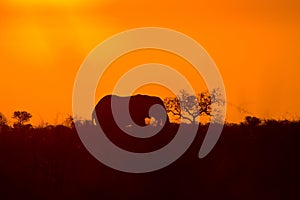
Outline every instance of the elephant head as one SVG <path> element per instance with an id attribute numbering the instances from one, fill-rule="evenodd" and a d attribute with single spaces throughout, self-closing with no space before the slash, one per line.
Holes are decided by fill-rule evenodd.
<path id="1" fill-rule="evenodd" d="M 114 95 L 107 95 L 100 100 L 95 107 L 93 114 L 93 121 L 97 121 L 96 116 L 101 127 L 104 131 L 113 129 L 121 126 L 124 127 L 132 125 L 132 121 L 139 126 L 146 126 L 147 124 L 145 120 L 147 118 L 154 118 L 157 122 L 163 121 L 162 116 L 161 109 L 159 113 L 155 111 L 155 106 L 157 104 L 162 108 L 164 109 L 163 113 L 165 120 L 165 124 L 169 124 L 169 119 L 163 102 L 160 98 L 152 96 L 143 95 L 139 95 L 122 97 Z"/>

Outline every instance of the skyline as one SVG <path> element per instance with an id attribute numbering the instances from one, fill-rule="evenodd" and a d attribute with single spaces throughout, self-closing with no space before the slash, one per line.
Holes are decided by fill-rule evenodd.
<path id="1" fill-rule="evenodd" d="M 227 117 L 228 121 L 241 121 L 245 114 L 238 111 L 237 107 L 245 109 L 254 115 L 261 118 L 300 118 L 300 84 L 298 84 L 300 60 L 300 52 L 297 48 L 300 44 L 300 20 L 299 3 L 295 1 L 262 1 L 240 2 L 234 1 L 230 4 L 217 1 L 204 2 L 200 1 L 153 1 L 151 5 L 137 1 L 92 1 L 70 0 L 65 2 L 55 1 L 34 1 L 15 0 L 0 2 L 0 23 L 2 28 L 0 40 L 1 44 L 0 65 L 1 105 L 0 110 L 8 119 L 16 110 L 26 110 L 33 115 L 32 123 L 38 123 L 42 120 L 52 123 L 58 113 L 71 114 L 73 84 L 78 70 L 84 59 L 94 47 L 109 37 L 119 32 L 138 27 L 155 26 L 173 29 L 181 32 L 193 38 L 205 48 L 218 67 L 223 78 L 229 104 Z M 134 52 L 116 60 L 113 64 L 117 70 L 108 73 L 121 73 L 138 64 L 155 60 L 183 71 L 186 69 L 184 61 L 173 55 L 167 55 L 163 52 L 152 51 L 144 52 Z M 145 85 L 144 90 L 151 94 L 159 90 Z M 99 89 L 95 102 L 108 91 Z M 111 81 L 111 85 L 119 77 L 115 75 Z M 107 77 L 102 84 L 107 86 L 109 82 Z"/>

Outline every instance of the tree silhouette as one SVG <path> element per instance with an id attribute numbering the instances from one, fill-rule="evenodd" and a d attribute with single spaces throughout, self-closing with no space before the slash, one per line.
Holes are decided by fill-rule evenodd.
<path id="1" fill-rule="evenodd" d="M 7 120 L 5 116 L 1 113 L 0 114 L 0 127 L 7 125 Z"/>
<path id="2" fill-rule="evenodd" d="M 72 115 L 68 115 L 64 121 L 63 124 L 68 127 L 73 128 L 75 127 L 74 119 Z"/>
<path id="3" fill-rule="evenodd" d="M 255 127 L 253 126 L 259 126 L 257 125 L 261 124 L 261 120 L 259 118 L 250 116 L 246 116 L 245 119 L 245 123 L 244 121 L 245 125 L 251 126 Z"/>
<path id="4" fill-rule="evenodd" d="M 167 112 L 172 114 L 175 118 L 178 118 L 175 120 L 183 119 L 187 120 L 191 123 L 193 124 L 198 123 L 197 119 L 200 115 L 204 114 L 208 116 L 211 116 L 212 108 L 212 104 L 215 103 L 221 103 L 217 98 L 218 94 L 218 90 L 213 90 L 211 94 L 207 91 L 202 92 L 196 95 L 191 95 L 187 92 L 185 90 L 181 90 L 179 95 L 176 97 L 168 97 L 164 99 L 164 102 Z"/>
<path id="5" fill-rule="evenodd" d="M 21 127 L 25 125 L 23 124 L 30 121 L 30 118 L 32 118 L 32 116 L 29 112 L 25 111 L 15 111 L 12 118 L 16 119 L 18 121 L 14 123 L 14 127 Z"/>

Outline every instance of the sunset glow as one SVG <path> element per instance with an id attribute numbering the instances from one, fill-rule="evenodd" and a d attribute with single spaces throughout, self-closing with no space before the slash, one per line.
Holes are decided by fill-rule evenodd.
<path id="1" fill-rule="evenodd" d="M 241 121 L 245 115 L 253 115 L 263 118 L 298 118 L 300 114 L 300 86 L 299 81 L 300 67 L 300 37 L 300 3 L 296 1 L 271 0 L 261 1 L 256 0 L 247 2 L 241 1 L 190 1 L 153 1 L 149 2 L 134 0 L 124 1 L 116 0 L 93 1 L 75 0 L 59 1 L 17 0 L 9 1 L 5 0 L 0 2 L 0 23 L 1 27 L 0 38 L 0 80 L 1 90 L 0 111 L 9 118 L 15 110 L 25 110 L 33 114 L 32 123 L 38 125 L 42 120 L 52 123 L 61 122 L 66 115 L 72 113 L 72 90 L 77 71 L 84 59 L 94 47 L 109 37 L 119 32 L 138 27 L 153 26 L 169 28 L 179 31 L 193 38 L 205 48 L 217 65 L 223 77 L 228 100 L 228 108 L 227 121 Z M 166 52 L 150 50 L 144 50 L 130 53 L 116 60 L 99 83 L 96 101 L 104 95 L 109 93 L 117 79 L 129 69 L 140 64 L 151 62 L 157 62 L 171 66 L 178 70 L 188 78 L 192 84 L 202 78 L 195 75 L 191 67 L 181 58 Z M 158 86 L 148 85 L 140 88 L 138 92 L 158 95 L 162 97 L 170 94 L 167 89 L 162 89 Z M 204 84 L 196 87 L 200 90 L 206 89 Z"/>

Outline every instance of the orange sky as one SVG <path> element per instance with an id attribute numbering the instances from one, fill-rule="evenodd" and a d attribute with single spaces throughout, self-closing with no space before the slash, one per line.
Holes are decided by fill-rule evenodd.
<path id="1" fill-rule="evenodd" d="M 14 110 L 26 110 L 33 114 L 33 121 L 36 125 L 43 120 L 53 123 L 62 121 L 66 114 L 71 112 L 73 83 L 77 72 L 83 60 L 94 47 L 109 36 L 128 29 L 147 26 L 156 26 L 174 29 L 184 33 L 195 39 L 206 49 L 217 65 L 223 77 L 229 103 L 228 110 L 228 121 L 234 121 L 241 120 L 244 114 L 239 112 L 233 105 L 240 107 L 259 117 L 275 118 L 296 117 L 300 116 L 300 84 L 298 84 L 300 68 L 300 2 L 295 0 L 239 1 L 181 1 L 167 0 L 163 1 L 117 0 L 71 0 L 67 1 L 51 0 L 42 1 L 36 0 L 5 0 L 0 2 L 0 84 L 1 88 L 0 111 L 10 118 Z M 172 65 L 179 67 L 184 64 L 175 57 L 161 53 L 162 52 L 136 52 L 126 58 L 117 60 L 114 67 L 124 70 L 124 66 L 161 59 L 161 63 Z M 103 95 L 104 91 L 98 91 L 97 96 Z M 141 57 L 142 53 L 149 56 Z"/>

